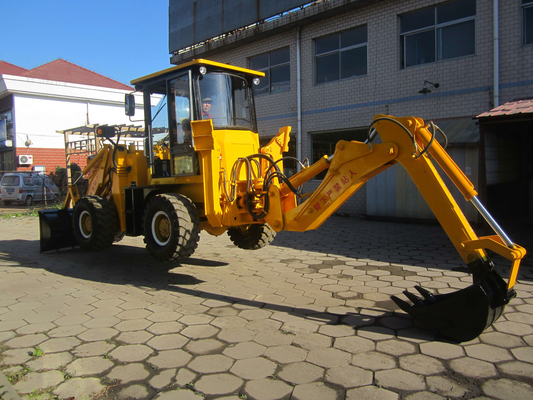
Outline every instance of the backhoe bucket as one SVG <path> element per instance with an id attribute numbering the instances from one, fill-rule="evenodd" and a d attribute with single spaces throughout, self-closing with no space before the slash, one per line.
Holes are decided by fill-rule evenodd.
<path id="1" fill-rule="evenodd" d="M 77 244 L 73 231 L 72 222 L 72 210 L 59 209 L 61 210 L 47 210 L 39 211 L 40 235 L 40 252 L 43 252 L 51 250 L 57 250 L 63 248 L 76 246 Z"/>
<path id="2" fill-rule="evenodd" d="M 489 326 L 499 318 L 510 299 L 515 296 L 514 290 L 507 291 L 503 279 L 493 271 L 488 278 L 479 281 L 473 285 L 453 293 L 434 295 L 419 286 L 414 286 L 422 297 L 417 296 L 405 291 L 403 292 L 413 304 L 407 302 L 395 296 L 391 297 L 399 307 L 442 337 L 457 342 L 469 341 L 477 337 Z"/>

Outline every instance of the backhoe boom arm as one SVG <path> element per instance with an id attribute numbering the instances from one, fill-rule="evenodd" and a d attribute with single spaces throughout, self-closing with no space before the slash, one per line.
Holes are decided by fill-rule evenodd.
<path id="1" fill-rule="evenodd" d="M 473 274 L 474 285 L 455 292 L 443 294 L 433 294 L 419 286 L 415 286 L 421 298 L 407 291 L 402 292 L 412 304 L 395 296 L 391 297 L 400 308 L 422 322 L 440 335 L 457 342 L 468 341 L 478 336 L 501 315 L 505 306 L 516 294 L 512 288 L 515 284 L 521 259 L 526 255 L 525 249 L 511 242 L 480 203 L 473 185 L 438 142 L 434 140 L 435 126 L 432 133 L 421 119 L 410 117 L 398 118 L 378 114 L 374 119 L 372 126 L 378 133 L 383 143 L 379 144 L 340 141 L 337 145 L 333 156 L 322 160 L 292 177 L 290 181 L 292 186 L 299 185 L 315 176 L 317 172 L 329 167 L 327 174 L 319 188 L 303 203 L 296 205 L 295 196 L 287 184 L 268 186 L 269 211 L 264 220 L 275 230 L 304 231 L 318 227 L 370 178 L 395 164 L 401 164 L 407 171 L 458 252 Z M 467 220 L 437 171 L 432 159 L 436 161 L 462 193 L 466 200 L 472 201 L 496 232 L 494 236 L 478 237 Z M 493 251 L 511 261 L 511 272 L 506 283 L 496 271 L 485 249 Z"/>
<path id="2" fill-rule="evenodd" d="M 341 141 L 337 143 L 334 155 L 327 160 L 318 161 L 325 168 L 329 167 L 327 174 L 322 183 L 310 196 L 306 201 L 290 209 L 288 204 L 295 204 L 292 192 L 288 191 L 286 183 L 280 187 L 269 186 L 269 212 L 265 219 L 275 230 L 304 231 L 317 228 L 326 220 L 369 179 L 397 163 L 401 164 L 409 174 L 465 263 L 473 269 L 477 279 L 481 279 L 487 272 L 488 267 L 478 268 L 480 264 L 486 266 L 489 262 L 485 248 L 489 248 L 512 261 L 513 265 L 508 285 L 508 290 L 514 285 L 519 264 L 525 253 L 524 249 L 514 244 L 507 246 L 505 240 L 495 237 L 478 238 L 433 164 L 431 157 L 436 161 L 459 189 L 466 199 L 479 201 L 473 185 L 438 142 L 432 139 L 432 134 L 422 120 L 414 117 L 396 118 L 377 114 L 373 124 L 383 143 L 373 145 L 369 143 Z M 291 182 L 300 184 L 309 171 L 305 170 L 292 177 Z M 308 169 L 322 170 L 312 166 Z"/>

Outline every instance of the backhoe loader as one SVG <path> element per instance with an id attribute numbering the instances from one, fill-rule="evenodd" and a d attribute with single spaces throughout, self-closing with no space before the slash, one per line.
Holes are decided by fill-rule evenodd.
<path id="1" fill-rule="evenodd" d="M 178 260 L 191 256 L 197 247 L 201 229 L 216 236 L 227 232 L 235 246 L 252 251 L 268 245 L 279 231 L 304 231 L 318 228 L 353 194 L 370 178 L 396 164 L 402 165 L 410 175 L 458 252 L 473 274 L 473 285 L 452 294 L 433 294 L 418 286 L 419 296 L 404 292 L 409 302 L 392 296 L 399 307 L 444 337 L 458 342 L 474 339 L 500 316 L 505 306 L 515 295 L 513 288 L 525 250 L 511 241 L 481 204 L 473 186 L 435 138 L 439 128 L 418 118 L 375 115 L 366 142 L 339 141 L 332 156 L 325 156 L 313 165 L 301 165 L 301 170 L 289 178 L 285 175 L 283 165 L 290 137 L 290 127 L 285 127 L 264 147 L 260 148 L 252 87 L 264 73 L 206 60 L 198 59 L 131 81 L 136 90 L 144 94 L 145 149 L 138 150 L 132 145 L 119 145 L 119 128 L 101 125 L 96 132 L 102 143 L 100 152 L 89 158 L 82 175 L 88 176 L 88 194 L 82 198 L 72 184 L 62 209 L 40 212 L 41 251 L 77 246 L 92 251 L 104 249 L 123 236 L 143 236 L 148 252 L 159 261 Z M 451 195 L 434 165 L 438 163 L 467 200 L 471 201 L 494 229 L 495 236 L 478 237 Z M 507 282 L 496 272 L 488 255 L 488 249 L 511 261 L 510 275 Z M 325 169 L 327 173 L 318 189 L 308 195 L 300 192 L 302 185 Z M 150 97 L 155 94 L 165 96 L 166 109 L 152 110 Z M 132 94 L 126 96 L 126 114 L 133 116 L 134 100 Z M 372 143 L 378 134 L 382 143 Z"/>

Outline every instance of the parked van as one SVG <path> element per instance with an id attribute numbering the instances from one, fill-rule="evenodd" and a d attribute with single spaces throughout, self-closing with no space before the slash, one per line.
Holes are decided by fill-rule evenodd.
<path id="1" fill-rule="evenodd" d="M 45 200 L 59 202 L 59 189 L 48 175 L 34 173 L 15 172 L 11 173 L 7 173 L 0 179 L 0 198 L 6 206 L 16 202 L 22 202 L 29 207 L 35 202 L 39 202 Z"/>

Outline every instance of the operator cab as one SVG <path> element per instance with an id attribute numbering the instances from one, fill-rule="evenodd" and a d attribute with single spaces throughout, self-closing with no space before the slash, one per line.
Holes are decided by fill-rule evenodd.
<path id="1" fill-rule="evenodd" d="M 142 91 L 144 96 L 144 113 L 146 140 L 145 149 L 155 149 L 147 154 L 152 171 L 152 177 L 162 177 L 196 175 L 200 174 L 197 155 L 194 150 L 194 145 L 191 127 L 191 121 L 210 119 L 215 130 L 240 130 L 257 132 L 257 126 L 252 87 L 264 74 L 259 72 L 220 63 L 199 59 L 131 81 L 137 91 Z M 133 94 L 126 95 L 126 114 L 132 116 L 135 108 Z M 160 95 L 160 102 L 153 107 L 151 103 L 152 95 Z"/>

